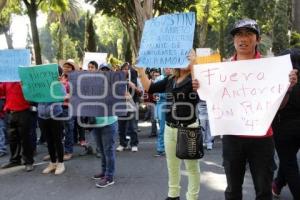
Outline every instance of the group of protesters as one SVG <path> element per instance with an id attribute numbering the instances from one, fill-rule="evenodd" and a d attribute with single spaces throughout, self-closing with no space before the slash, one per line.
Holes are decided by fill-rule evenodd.
<path id="1" fill-rule="evenodd" d="M 278 197 L 283 187 L 287 184 L 295 200 L 300 200 L 300 177 L 297 156 L 300 146 L 300 85 L 298 81 L 300 64 L 300 51 L 296 49 L 288 49 L 281 54 L 290 54 L 293 68 L 289 75 L 290 85 L 272 124 L 264 136 L 238 136 L 226 135 L 222 137 L 223 162 L 227 183 L 225 194 L 225 200 L 242 200 L 242 189 L 247 162 L 251 173 L 257 200 L 271 200 L 274 196 Z M 166 200 L 180 200 L 180 172 L 181 160 L 175 156 L 178 127 L 202 127 L 204 142 L 208 150 L 212 150 L 214 138 L 210 135 L 206 104 L 199 97 L 196 91 L 202 88 L 198 80 L 193 78 L 191 73 L 195 56 L 192 50 L 189 55 L 190 64 L 185 68 L 171 70 L 165 68 L 160 75 L 159 70 L 152 70 L 152 80 L 147 74 L 143 68 L 135 68 L 126 62 L 120 68 L 126 75 L 128 82 L 125 95 L 128 102 L 138 103 L 145 92 L 149 98 L 154 99 L 157 112 L 151 111 L 150 117 L 152 124 L 150 136 L 157 136 L 157 156 L 166 156 L 168 175 L 168 195 Z M 75 128 L 85 132 L 86 130 L 78 125 L 78 121 L 83 119 L 79 117 L 68 117 L 69 113 L 70 85 L 68 78 L 69 74 L 77 68 L 73 60 L 68 60 L 59 69 L 59 79 L 64 86 L 65 100 L 61 104 L 55 103 L 30 103 L 25 100 L 20 82 L 0 83 L 0 105 L 1 109 L 0 118 L 0 156 L 6 155 L 5 139 L 10 148 L 10 158 L 8 163 L 3 165 L 2 169 L 22 165 L 22 159 L 26 171 L 32 171 L 34 163 L 36 120 L 47 143 L 50 162 L 41 173 L 46 174 L 53 173 L 60 176 L 65 170 L 64 161 L 71 159 L 73 154 L 74 136 Z M 96 148 L 101 158 L 101 170 L 92 177 L 96 182 L 96 187 L 106 187 L 114 184 L 116 151 L 120 152 L 130 148 L 132 152 L 138 152 L 138 130 L 136 112 L 127 112 L 126 120 L 116 116 L 87 117 L 86 121 L 93 124 L 91 132 L 95 139 Z M 235 23 L 230 33 L 232 35 L 235 52 L 230 61 L 257 59 L 262 57 L 258 49 L 261 38 L 261 32 L 255 20 L 244 19 Z M 187 200 L 198 200 L 200 189 L 200 167 L 199 160 L 184 160 L 188 177 Z M 88 63 L 88 71 L 96 73 L 113 70 L 108 64 L 99 65 L 94 60 Z M 274 159 L 275 153 L 275 147 L 279 158 L 279 168 L 275 180 L 274 173 L 277 167 Z M 84 132 L 79 139 L 85 150 L 89 150 L 89 144 L 84 140 Z M 174 103 L 186 102 L 193 106 L 178 106 Z M 159 131 L 157 130 L 156 118 L 159 123 Z M 119 146 L 115 145 L 119 136 Z M 171 114 L 176 111 L 177 118 Z M 184 119 L 192 113 L 192 117 Z M 6 126 L 8 134 L 4 134 Z M 195 112 L 198 108 L 199 112 Z"/>

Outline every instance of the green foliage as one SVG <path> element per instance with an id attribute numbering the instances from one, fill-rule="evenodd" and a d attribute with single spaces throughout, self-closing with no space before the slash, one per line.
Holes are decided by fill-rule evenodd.
<path id="1" fill-rule="evenodd" d="M 20 4 L 20 2 L 18 1 L 14 2 L 16 1 L 9 0 L 6 4 L 2 11 L 1 9 L 0 16 L 0 34 L 2 34 L 7 31 L 9 30 L 11 22 L 11 18 L 12 14 L 21 14 L 22 10 Z"/>
<path id="2" fill-rule="evenodd" d="M 94 26 L 93 17 L 88 18 L 87 16 L 87 28 L 86 32 L 87 36 L 87 42 L 86 51 L 91 52 L 96 52 L 97 47 L 96 42 L 96 35 Z"/>
<path id="3" fill-rule="evenodd" d="M 83 58 L 85 46 L 85 31 L 83 30 L 86 30 L 85 26 L 86 17 L 84 13 L 82 13 L 80 18 L 78 22 L 76 23 L 70 23 L 66 24 L 66 29 L 69 36 L 73 41 L 77 41 L 75 43 L 76 46 L 75 46 L 77 53 L 78 57 L 81 59 Z"/>
<path id="4" fill-rule="evenodd" d="M 108 59 L 110 64 L 111 64 L 113 69 L 115 70 L 119 70 L 121 68 L 119 67 L 123 62 L 122 61 L 116 58 L 111 55 L 112 56 Z"/>
<path id="5" fill-rule="evenodd" d="M 294 32 L 293 31 L 291 35 L 290 46 L 292 48 L 300 48 L 300 33 Z"/>
<path id="6" fill-rule="evenodd" d="M 276 8 L 274 20 L 273 31 L 273 47 L 272 49 L 275 55 L 279 54 L 282 50 L 286 49 L 289 45 L 288 40 L 288 2 L 285 0 L 278 0 L 277 5 L 276 3 Z"/>
<path id="7" fill-rule="evenodd" d="M 134 0 L 85 0 L 94 5 L 97 11 L 104 15 L 112 17 L 118 18 L 123 26 L 128 32 L 132 30 L 132 33 L 128 33 L 129 37 L 130 37 L 132 49 L 135 55 L 138 49 L 141 37 L 141 33 L 142 29 L 138 23 L 138 17 L 137 19 L 138 14 L 135 8 Z M 152 11 L 153 16 L 156 16 L 167 13 L 179 12 L 187 10 L 191 6 L 196 2 L 193 0 L 169 0 L 167 1 L 154 1 L 153 8 L 153 13 Z M 116 52 L 116 47 L 113 47 L 112 50 L 114 50 L 113 54 L 115 55 L 117 51 Z M 101 43 L 100 47 L 102 48 L 105 46 Z M 141 7 L 144 1 L 140 1 Z"/>
<path id="8" fill-rule="evenodd" d="M 78 57 L 76 48 L 77 44 L 77 41 L 72 40 L 69 35 L 66 34 L 61 38 L 60 39 L 57 33 L 59 31 L 60 25 L 58 22 L 56 23 L 52 23 L 50 26 L 50 32 L 52 40 L 51 47 L 52 50 L 53 48 L 53 53 L 58 61 L 58 59 L 67 59 L 71 58 L 77 61 L 81 60 Z M 62 50 L 60 49 L 59 40 L 62 40 L 63 46 L 64 49 Z M 58 57 L 57 55 L 59 54 L 60 56 Z"/>
<path id="9" fill-rule="evenodd" d="M 116 18 L 98 15 L 96 15 L 94 19 L 94 22 L 96 26 L 96 32 L 99 39 L 99 51 L 102 52 L 112 53 L 115 57 L 119 57 L 118 52 L 124 52 L 123 48 L 118 50 L 118 43 L 120 43 L 120 39 L 122 41 L 125 36 L 125 33 L 121 24 L 120 20 Z"/>

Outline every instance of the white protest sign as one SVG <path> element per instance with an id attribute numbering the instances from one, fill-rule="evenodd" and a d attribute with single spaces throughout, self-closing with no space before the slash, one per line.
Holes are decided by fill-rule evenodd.
<path id="1" fill-rule="evenodd" d="M 229 62 L 195 65 L 194 68 L 195 77 L 199 80 L 200 86 L 198 93 L 201 99 L 206 100 L 207 104 L 211 131 L 213 135 L 241 135 L 258 136 L 265 135 L 270 126 L 273 119 L 284 97 L 289 85 L 289 74 L 292 69 L 292 65 L 290 59 L 290 55 L 277 57 L 248 60 Z"/>
<path id="2" fill-rule="evenodd" d="M 88 68 L 88 63 L 91 61 L 96 61 L 98 63 L 98 67 L 99 66 L 104 63 L 106 63 L 107 53 L 90 52 L 85 52 L 85 55 L 84 56 L 82 68 L 85 70 L 89 69 Z"/>
<path id="3" fill-rule="evenodd" d="M 199 56 L 208 56 L 212 54 L 212 50 L 209 48 L 196 48 L 196 55 Z"/>

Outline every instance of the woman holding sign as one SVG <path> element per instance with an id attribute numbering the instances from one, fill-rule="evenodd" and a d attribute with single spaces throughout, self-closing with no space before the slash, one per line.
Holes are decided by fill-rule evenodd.
<path id="1" fill-rule="evenodd" d="M 56 176 L 61 174 L 65 171 L 64 158 L 63 160 L 64 153 L 64 149 L 62 141 L 63 137 L 63 121 L 58 119 L 63 113 L 62 102 L 58 103 L 38 103 L 38 116 L 40 119 L 39 124 L 41 131 L 45 134 L 47 143 L 48 152 L 50 156 L 50 162 L 47 167 L 43 170 L 42 174 L 48 174 L 54 172 Z M 61 75 L 62 71 L 61 67 L 58 67 L 59 75 Z"/>
<path id="2" fill-rule="evenodd" d="M 187 68 L 174 70 L 174 75 L 165 77 L 163 80 L 153 83 L 148 79 L 144 69 L 139 69 L 139 73 L 144 89 L 150 93 L 166 93 L 167 108 L 163 111 L 166 112 L 166 125 L 164 135 L 165 149 L 168 171 L 168 175 L 169 179 L 168 184 L 169 187 L 167 200 L 179 200 L 180 192 L 180 171 L 181 159 L 176 157 L 176 148 L 178 127 L 197 127 L 199 126 L 195 112 L 196 106 L 199 101 L 197 93 L 193 91 L 190 65 Z M 188 175 L 188 190 L 186 194 L 186 200 L 197 200 L 200 188 L 200 168 L 198 159 L 192 160 L 188 160 L 184 159 L 184 161 Z"/>

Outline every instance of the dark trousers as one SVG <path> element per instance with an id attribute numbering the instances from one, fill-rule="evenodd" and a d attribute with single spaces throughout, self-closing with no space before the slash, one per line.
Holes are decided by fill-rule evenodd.
<path id="1" fill-rule="evenodd" d="M 274 143 L 272 137 L 264 138 L 244 138 L 236 136 L 223 136 L 223 164 L 225 171 L 227 182 L 227 187 L 225 191 L 225 200 L 242 200 L 242 187 L 244 179 L 246 164 L 248 161 L 256 193 L 256 200 L 272 200 L 272 193 L 271 189 L 273 176 L 273 173 L 276 167 L 274 160 Z"/>
<path id="2" fill-rule="evenodd" d="M 138 145 L 137 126 L 136 122 L 135 115 L 134 113 L 131 113 L 127 114 L 128 119 L 123 119 L 120 117 L 118 121 L 119 133 L 120 145 L 124 147 L 127 147 L 128 143 L 128 140 L 126 139 L 126 135 L 130 136 L 130 146 L 136 146 Z"/>
<path id="3" fill-rule="evenodd" d="M 40 119 L 40 127 L 41 129 L 44 133 L 46 137 L 47 144 L 48 150 L 50 157 L 51 162 L 54 163 L 58 161 L 59 162 L 63 162 L 64 148 L 62 141 L 63 135 L 63 122 L 58 120 L 48 119 Z"/>
<path id="4" fill-rule="evenodd" d="M 85 129 L 78 124 L 78 120 L 80 120 L 80 122 L 85 123 L 87 123 L 86 119 L 83 117 L 76 117 L 74 123 L 74 143 L 77 143 L 79 140 L 79 142 L 81 141 L 85 141 Z"/>
<path id="5" fill-rule="evenodd" d="M 21 163 L 21 153 L 22 151 L 22 155 L 24 163 L 25 164 L 33 164 L 34 161 L 33 156 L 33 150 L 31 132 L 32 119 L 32 115 L 30 111 L 28 110 L 24 110 L 26 111 L 13 112 L 9 114 L 8 125 L 8 136 L 10 148 L 11 153 L 10 162 L 15 163 Z"/>
<path id="6" fill-rule="evenodd" d="M 292 194 L 295 200 L 300 199 L 300 178 L 299 167 L 297 161 L 297 154 L 300 148 L 300 133 L 298 129 L 293 131 L 281 129 L 277 130 L 274 129 L 275 132 L 274 137 L 276 150 L 280 161 L 277 177 L 275 180 L 279 187 L 283 187 L 287 183 Z"/>
<path id="7" fill-rule="evenodd" d="M 31 127 L 31 132 L 30 130 L 31 137 L 31 141 L 34 151 L 36 151 L 37 145 L 37 131 L 36 133 L 37 125 L 37 118 L 38 118 L 37 114 L 38 116 L 37 112 L 35 112 L 31 111 L 32 118 Z"/>

